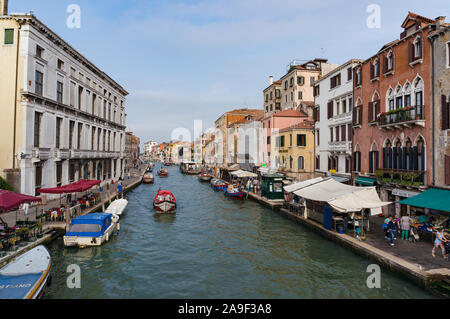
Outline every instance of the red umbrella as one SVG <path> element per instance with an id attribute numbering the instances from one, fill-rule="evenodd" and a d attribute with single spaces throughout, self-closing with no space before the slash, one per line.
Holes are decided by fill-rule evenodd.
<path id="1" fill-rule="evenodd" d="M 17 193 L 11 191 L 5 190 L 0 190 L 0 210 L 5 211 L 7 211 L 13 208 L 17 207 L 21 204 L 26 203 L 37 202 L 41 202 L 41 198 Z"/>

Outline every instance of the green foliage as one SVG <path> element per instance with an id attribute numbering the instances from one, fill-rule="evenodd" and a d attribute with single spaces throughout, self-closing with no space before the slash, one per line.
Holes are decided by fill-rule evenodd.
<path id="1" fill-rule="evenodd" d="M 6 190 L 13 191 L 13 189 L 1 176 L 0 178 L 0 189 Z"/>

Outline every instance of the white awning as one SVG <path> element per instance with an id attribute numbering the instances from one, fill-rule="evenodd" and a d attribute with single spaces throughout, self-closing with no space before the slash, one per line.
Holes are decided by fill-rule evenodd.
<path id="1" fill-rule="evenodd" d="M 240 178 L 250 177 L 253 178 L 257 177 L 258 175 L 253 173 L 241 170 L 239 170 L 229 173 L 233 176 Z"/>
<path id="2" fill-rule="evenodd" d="M 377 214 L 374 212 L 378 212 L 380 207 L 390 204 L 390 202 L 382 202 L 379 198 L 375 187 L 356 187 L 340 183 L 330 178 L 303 188 L 294 192 L 297 195 L 306 199 L 317 201 L 327 202 L 331 207 L 340 212 L 356 212 L 366 208 L 372 209 L 372 214 Z"/>
<path id="3" fill-rule="evenodd" d="M 322 177 L 318 177 L 318 178 L 307 180 L 302 182 L 298 182 L 288 186 L 285 186 L 284 189 L 286 192 L 291 193 L 306 187 L 319 182 L 323 181 L 323 179 Z"/>

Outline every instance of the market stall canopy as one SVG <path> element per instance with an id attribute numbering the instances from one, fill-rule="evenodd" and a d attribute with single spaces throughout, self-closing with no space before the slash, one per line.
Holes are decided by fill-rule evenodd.
<path id="1" fill-rule="evenodd" d="M 39 188 L 38 193 L 57 194 L 59 194 L 81 192 L 85 191 L 91 188 L 96 185 L 98 185 L 102 182 L 99 180 L 85 180 L 83 179 L 79 181 L 71 184 L 70 184 L 59 187 L 54 188 L 40 189 Z"/>
<path id="2" fill-rule="evenodd" d="M 26 203 L 37 202 L 41 202 L 41 198 L 27 195 L 21 194 L 6 190 L 0 190 L 0 210 L 2 211 L 6 211 L 19 206 L 21 204 Z"/>
<path id="3" fill-rule="evenodd" d="M 262 167 L 257 170 L 263 174 L 272 174 L 277 172 L 277 169 L 273 169 L 269 167 Z"/>
<path id="4" fill-rule="evenodd" d="M 432 209 L 430 210 L 434 210 L 446 212 L 450 212 L 450 190 L 444 189 L 433 188 L 429 188 L 429 189 L 422 193 L 413 197 L 408 198 L 400 201 L 398 203 L 411 206 Z"/>
<path id="5" fill-rule="evenodd" d="M 319 182 L 323 181 L 323 179 L 322 177 L 318 177 L 318 178 L 308 180 L 301 182 L 295 183 L 291 185 L 287 186 L 284 187 L 284 189 L 287 193 L 291 193 L 306 187 Z"/>
<path id="6" fill-rule="evenodd" d="M 337 211 L 345 213 L 361 211 L 363 209 L 367 208 L 371 209 L 373 216 L 379 213 L 381 207 L 390 204 L 390 202 L 382 202 L 379 198 L 377 193 L 375 187 L 356 187 L 340 183 L 330 178 L 303 188 L 294 192 L 297 195 L 306 199 L 317 201 L 326 202 Z"/>
<path id="7" fill-rule="evenodd" d="M 241 170 L 238 170 L 231 173 L 230 174 L 236 177 L 241 178 L 245 178 L 247 177 L 252 178 L 256 178 L 258 175 L 254 173 L 249 172 Z"/>
<path id="8" fill-rule="evenodd" d="M 227 168 L 228 171 L 236 171 L 241 169 L 239 168 L 241 168 L 239 164 L 234 164 Z"/>

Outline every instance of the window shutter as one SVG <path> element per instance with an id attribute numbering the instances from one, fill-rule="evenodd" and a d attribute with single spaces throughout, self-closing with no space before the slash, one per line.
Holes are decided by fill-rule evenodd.
<path id="1" fill-rule="evenodd" d="M 375 156 L 375 165 L 374 170 L 378 170 L 379 166 L 379 152 L 377 151 L 374 152 Z"/>
<path id="2" fill-rule="evenodd" d="M 376 107 L 375 114 L 377 117 L 379 113 L 380 115 L 380 100 L 377 100 L 376 103 Z M 375 119 L 376 121 L 376 118 Z"/>
<path id="3" fill-rule="evenodd" d="M 405 169 L 407 169 L 407 151 L 406 147 L 403 147 L 402 162 L 401 169 L 407 170 Z"/>
<path id="4" fill-rule="evenodd" d="M 333 116 L 333 101 L 329 101 L 331 102 L 328 102 L 328 119 L 332 118 Z"/>
<path id="5" fill-rule="evenodd" d="M 397 165 L 397 147 L 393 147 L 393 163 L 392 167 L 393 169 L 397 169 L 398 168 Z"/>
<path id="6" fill-rule="evenodd" d="M 358 172 L 361 172 L 361 153 L 360 151 L 356 152 L 358 153 Z"/>
<path id="7" fill-rule="evenodd" d="M 422 42 L 423 44 L 422 38 L 419 38 L 418 45 L 419 43 L 419 56 L 415 58 L 422 58 Z"/>
<path id="8" fill-rule="evenodd" d="M 387 168 L 386 157 L 386 148 L 383 148 L 383 168 Z"/>
<path id="9" fill-rule="evenodd" d="M 417 150 L 417 146 L 414 146 L 413 149 L 413 170 L 417 171 L 419 167 L 418 163 Z"/>
<path id="10" fill-rule="evenodd" d="M 368 122 L 370 123 L 373 119 L 373 102 L 369 102 L 368 109 Z"/>
<path id="11" fill-rule="evenodd" d="M 393 168 L 392 163 L 393 156 L 392 155 L 392 148 L 389 148 L 388 151 L 388 168 L 392 169 Z"/>
<path id="12" fill-rule="evenodd" d="M 373 152 L 371 151 L 369 151 L 369 173 L 373 173 Z"/>
<path id="13" fill-rule="evenodd" d="M 442 124 L 442 130 L 450 129 L 449 128 L 449 122 L 448 105 L 447 100 L 445 95 L 443 95 L 441 96 L 441 100 Z"/>
<path id="14" fill-rule="evenodd" d="M 357 119 L 356 112 L 357 108 L 353 108 L 353 126 L 357 125 L 356 124 L 356 117 Z"/>
<path id="15" fill-rule="evenodd" d="M 388 70 L 388 60 L 386 56 L 384 56 L 383 59 L 383 73 L 386 73 Z"/>
<path id="16" fill-rule="evenodd" d="M 373 79 L 374 77 L 374 67 L 371 61 L 370 64 L 370 78 Z"/>
<path id="17" fill-rule="evenodd" d="M 409 63 L 413 62 L 414 60 L 414 46 L 412 42 L 409 42 L 408 45 L 408 59 Z"/>
<path id="18" fill-rule="evenodd" d="M 356 152 L 353 152 L 353 169 L 352 167 L 353 171 L 356 171 Z"/>
<path id="19" fill-rule="evenodd" d="M 362 125 L 363 119 L 363 107 L 362 104 L 359 108 L 360 112 L 360 123 L 358 123 Z"/>

